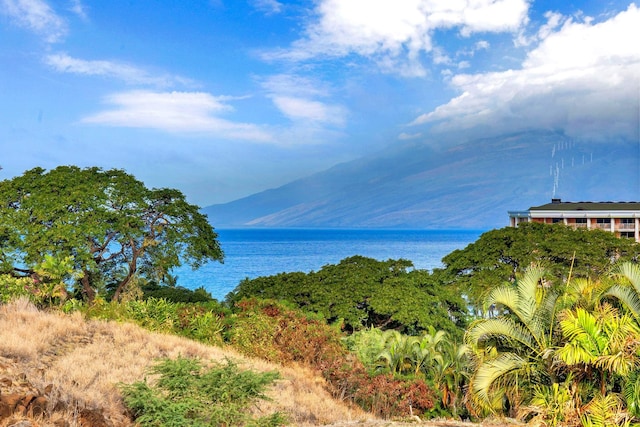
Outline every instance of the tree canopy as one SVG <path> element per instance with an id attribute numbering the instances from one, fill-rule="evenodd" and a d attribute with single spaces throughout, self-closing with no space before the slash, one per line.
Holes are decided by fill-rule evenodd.
<path id="1" fill-rule="evenodd" d="M 347 329 L 355 330 L 371 326 L 397 329 L 412 333 L 425 330 L 431 327 L 448 331 L 459 337 L 466 323 L 466 303 L 452 288 L 440 286 L 426 270 L 409 270 L 414 265 L 405 259 L 381 261 L 361 256 L 352 256 L 334 264 L 325 265 L 319 271 L 306 274 L 301 272 L 288 273 L 242 281 L 234 291 L 227 296 L 227 302 L 235 303 L 245 298 L 259 298 L 285 300 L 307 311 L 320 314 L 330 322 L 341 320 Z"/>
<path id="2" fill-rule="evenodd" d="M 118 299 L 126 286 L 135 276 L 143 276 L 160 282 L 171 269 L 185 263 L 195 268 L 210 260 L 223 261 L 223 252 L 217 240 L 217 234 L 197 206 L 188 203 L 180 191 L 173 189 L 147 189 L 144 184 L 122 170 L 117 169 L 105 170 L 95 167 L 81 169 L 75 166 L 61 166 L 47 172 L 41 168 L 34 168 L 15 178 L 0 182 L 0 272 L 36 277 L 38 269 L 47 257 L 71 263 L 74 277 L 79 280 L 84 296 L 88 299 L 94 299 L 97 286 L 108 280 L 116 282 L 114 299 Z"/>
<path id="3" fill-rule="evenodd" d="M 543 266 L 557 285 L 567 280 L 570 270 L 573 277 L 595 278 L 605 274 L 612 266 L 615 261 L 637 260 L 640 253 L 640 245 L 632 239 L 619 238 L 610 232 L 596 229 L 574 228 L 560 224 L 523 223 L 516 227 L 508 227 L 486 232 L 475 242 L 462 249 L 454 251 L 443 258 L 444 270 L 434 272 L 442 282 L 453 284 L 468 298 L 470 303 L 480 310 L 484 299 L 489 291 L 507 281 L 513 281 L 516 276 L 532 266 Z"/>

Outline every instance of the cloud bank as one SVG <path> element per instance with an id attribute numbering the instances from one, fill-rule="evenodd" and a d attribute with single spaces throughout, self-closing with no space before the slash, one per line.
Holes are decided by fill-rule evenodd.
<path id="1" fill-rule="evenodd" d="M 557 14 L 547 15 L 552 22 L 539 33 L 540 44 L 529 52 L 520 69 L 476 74 L 459 74 L 452 77 L 449 83 L 462 94 L 433 110 L 416 118 L 411 125 L 434 124 L 435 131 L 457 133 L 462 130 L 491 134 L 530 129 L 546 129 L 561 130 L 572 136 L 586 138 L 609 138 L 614 137 L 637 138 L 640 124 L 640 44 L 640 9 L 632 3 L 628 9 L 600 23 L 594 23 L 589 18 L 580 23 L 568 18 L 560 27 Z"/>
<path id="2" fill-rule="evenodd" d="M 515 32 L 527 22 L 529 4 L 527 0 L 406 0 L 399 2 L 384 0 L 321 0 L 317 6 L 315 19 L 307 26 L 304 37 L 294 43 L 290 49 L 265 54 L 265 58 L 301 61 L 319 57 L 344 57 L 354 54 L 374 58 L 382 69 L 412 76 L 424 76 L 426 71 L 421 63 L 421 54 L 434 51 L 433 34 L 436 30 L 457 28 L 464 38 L 478 32 Z"/>

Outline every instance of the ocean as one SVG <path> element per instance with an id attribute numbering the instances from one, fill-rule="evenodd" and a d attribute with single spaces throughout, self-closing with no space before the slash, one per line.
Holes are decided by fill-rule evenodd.
<path id="1" fill-rule="evenodd" d="M 209 263 L 194 271 L 186 265 L 172 272 L 178 276 L 178 285 L 191 289 L 202 287 L 218 300 L 223 300 L 243 279 L 274 275 L 283 272 L 305 272 L 317 271 L 327 264 L 338 264 L 342 259 L 355 255 L 361 255 L 379 260 L 398 259 L 402 258 L 412 261 L 415 268 L 431 270 L 442 266 L 441 259 L 452 251 L 463 248 L 477 239 L 485 230 L 429 230 L 331 229 L 217 229 L 221 246 L 225 254 L 224 263 Z"/>

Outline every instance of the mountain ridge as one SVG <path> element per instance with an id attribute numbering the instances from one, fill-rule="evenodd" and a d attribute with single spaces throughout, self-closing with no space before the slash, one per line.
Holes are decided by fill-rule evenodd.
<path id="1" fill-rule="evenodd" d="M 640 198 L 640 174 L 637 142 L 629 141 L 598 142 L 573 139 L 559 132 L 536 131 L 473 140 L 450 146 L 414 143 L 392 148 L 349 162 L 338 164 L 326 170 L 291 182 L 277 188 L 264 191 L 224 204 L 208 206 L 202 209 L 216 227 L 419 228 L 459 228 L 480 229 L 502 227 L 508 224 L 508 210 L 521 210 L 546 203 L 554 196 L 569 200 L 627 200 Z"/>

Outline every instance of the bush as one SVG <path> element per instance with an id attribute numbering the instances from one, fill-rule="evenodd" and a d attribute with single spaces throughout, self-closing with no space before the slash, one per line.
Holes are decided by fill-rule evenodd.
<path id="1" fill-rule="evenodd" d="M 192 290 L 179 286 L 164 286 L 154 283 L 148 283 L 141 287 L 144 299 L 154 298 L 159 299 L 165 299 L 171 302 L 182 303 L 188 303 L 209 302 L 214 301 L 214 297 L 202 287 Z"/>
<path id="2" fill-rule="evenodd" d="M 249 415 L 249 406 L 258 399 L 267 399 L 263 392 L 280 376 L 276 372 L 260 373 L 239 370 L 236 364 L 228 360 L 223 364 L 214 364 L 206 370 L 198 359 L 179 358 L 175 360 L 165 359 L 151 369 L 149 373 L 159 375 L 158 380 L 151 386 L 146 381 L 122 386 L 125 404 L 132 412 L 138 424 L 142 426 L 191 426 L 195 427 L 219 425 L 230 426 L 277 426 L 285 424 L 286 420 L 282 414 L 276 413 L 255 419 Z"/>
<path id="3" fill-rule="evenodd" d="M 152 331 L 175 334 L 210 344 L 219 344 L 223 342 L 222 336 L 225 326 L 227 312 L 216 300 L 206 303 L 175 303 L 162 299 L 151 298 L 142 301 L 110 302 L 97 298 L 93 304 L 85 308 L 85 312 L 88 317 L 120 321 L 130 321 Z"/>
<path id="4" fill-rule="evenodd" d="M 231 344 L 246 355 L 260 357 L 283 364 L 294 362 L 305 365 L 320 372 L 327 381 L 329 390 L 335 398 L 352 402 L 380 417 L 404 416 L 429 412 L 434 406 L 434 393 L 424 381 L 411 379 L 396 379 L 391 375 L 372 375 L 367 372 L 363 364 L 347 350 L 342 341 L 342 334 L 335 328 L 328 325 L 321 320 L 311 318 L 299 310 L 290 308 L 276 301 L 251 299 L 242 301 L 237 304 L 239 312 L 235 314 L 232 327 L 228 333 L 228 339 Z"/>
<path id="5" fill-rule="evenodd" d="M 39 303 L 38 292 L 33 279 L 27 277 L 17 278 L 7 274 L 0 274 L 0 303 L 6 303 L 19 297 L 27 297 L 32 303 Z"/>

